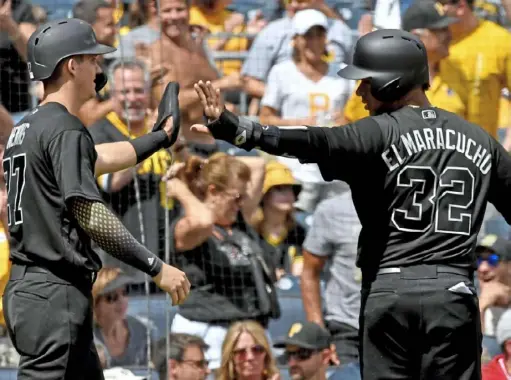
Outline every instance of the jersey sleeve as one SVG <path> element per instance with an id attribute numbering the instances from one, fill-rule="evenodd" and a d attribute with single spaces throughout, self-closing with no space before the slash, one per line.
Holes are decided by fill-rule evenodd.
<path id="1" fill-rule="evenodd" d="M 493 162 L 494 168 L 493 166 L 490 188 L 488 200 L 492 203 L 505 219 L 508 224 L 511 224 L 511 203 L 509 200 L 509 194 L 511 194 L 511 157 L 499 143 L 495 142 L 494 145 Z"/>
<path id="2" fill-rule="evenodd" d="M 49 142 L 48 151 L 57 183 L 63 197 L 66 202 L 73 197 L 81 197 L 92 200 L 102 200 L 95 181 L 94 170 L 97 154 L 95 150 L 94 143 L 89 133 L 85 130 L 77 130 L 74 129 L 62 131 Z"/>

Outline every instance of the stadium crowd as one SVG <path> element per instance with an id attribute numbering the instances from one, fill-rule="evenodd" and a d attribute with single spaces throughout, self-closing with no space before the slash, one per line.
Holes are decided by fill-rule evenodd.
<path id="1" fill-rule="evenodd" d="M 96 180 L 104 199 L 136 238 L 168 262 L 184 270 L 193 286 L 188 300 L 179 307 L 171 307 L 168 298 L 147 281 L 144 274 L 102 253 L 103 267 L 94 284 L 94 334 L 107 379 L 133 379 L 151 369 L 153 379 L 200 380 L 213 376 L 223 380 L 244 379 L 360 379 L 358 364 L 358 322 L 361 274 L 356 265 L 358 236 L 361 227 L 346 183 L 324 181 L 317 166 L 282 157 L 273 157 L 256 150 L 247 152 L 191 129 L 191 125 L 203 123 L 203 110 L 193 86 L 198 80 L 209 80 L 225 94 L 226 107 L 235 112 L 274 125 L 318 125 L 326 128 L 357 120 L 368 115 L 354 84 L 335 75 L 341 65 L 350 61 L 354 41 L 375 28 L 401 28 L 419 35 L 427 49 L 432 85 L 427 94 L 432 103 L 481 126 L 511 150 L 511 1 L 431 0 L 268 0 L 264 1 L 200 0 L 31 0 L 0 0 L 0 143 L 3 148 L 14 124 L 43 98 L 41 84 L 29 80 L 26 62 L 26 43 L 32 32 L 47 19 L 72 16 L 92 24 L 99 43 L 117 47 L 117 52 L 106 55 L 100 64 L 109 79 L 107 86 L 81 109 L 80 116 L 96 143 L 122 141 L 147 133 L 156 116 L 156 108 L 168 81 L 180 83 L 181 137 L 171 150 L 158 152 L 133 169 L 100 176 Z M 509 379 L 511 373 L 511 229 L 489 204 L 477 249 L 477 282 L 483 334 L 483 380 Z M 0 352 L 0 379 L 11 378 L 8 369 L 16 368 L 17 356 L 2 328 Z M 2 216 L 0 256 L 0 288 L 4 287 L 9 275 L 9 246 Z M 5 324 L 0 312 L 0 327 Z"/>

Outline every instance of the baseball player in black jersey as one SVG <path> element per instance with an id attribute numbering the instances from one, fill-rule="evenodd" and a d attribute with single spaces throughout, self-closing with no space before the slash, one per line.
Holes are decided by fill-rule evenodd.
<path id="1" fill-rule="evenodd" d="M 75 115 L 83 104 L 105 85 L 106 80 L 97 63 L 97 57 L 115 49 L 98 44 L 91 26 L 77 19 L 65 19 L 44 24 L 29 38 L 28 47 L 29 68 L 32 79 L 44 81 L 45 95 L 43 102 L 15 126 L 7 142 L 3 162 L 4 175 L 8 194 L 7 206 L 12 266 L 3 301 L 7 329 L 14 346 L 21 356 L 17 379 L 104 379 L 93 341 L 91 290 L 95 275 L 101 266 L 101 261 L 91 247 L 91 239 L 109 254 L 151 276 L 159 287 L 171 294 L 174 305 L 185 301 L 190 285 L 184 273 L 166 264 L 136 241 L 113 213 L 104 205 L 95 182 L 95 175 L 120 170 L 137 164 L 161 148 L 167 148 L 176 140 L 178 130 L 171 115 L 178 119 L 176 108 L 170 109 L 169 92 L 165 93 L 158 111 L 158 119 L 152 132 L 135 140 L 95 146 L 88 131 Z"/>
<path id="2" fill-rule="evenodd" d="M 271 154 L 294 157 L 318 164 L 325 180 L 344 180 L 351 186 L 354 203 L 363 227 L 360 237 L 357 264 L 363 272 L 362 306 L 360 314 L 361 366 L 364 379 L 480 379 L 481 337 L 477 295 L 473 283 L 476 237 L 481 225 L 488 200 L 511 222 L 511 159 L 502 146 L 481 128 L 430 104 L 424 92 L 430 86 L 425 46 L 412 34 L 398 30 L 378 30 L 361 37 L 356 44 L 352 64 L 338 71 L 340 76 L 361 81 L 358 92 L 372 116 L 344 126 L 328 128 L 302 126 L 290 127 L 264 126 L 227 112 L 221 103 L 219 92 L 208 83 L 198 82 L 195 87 L 209 121 L 207 126 L 194 126 L 197 131 L 210 131 L 215 138 L 225 140 L 247 150 L 258 148 Z"/>

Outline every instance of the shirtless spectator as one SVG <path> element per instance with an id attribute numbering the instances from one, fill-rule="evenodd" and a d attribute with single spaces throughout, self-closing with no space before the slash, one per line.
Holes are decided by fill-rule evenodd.
<path id="1" fill-rule="evenodd" d="M 241 89 L 240 75 L 235 73 L 228 76 L 221 77 L 216 68 L 209 59 L 201 38 L 194 35 L 189 23 L 190 7 L 191 0 L 160 0 L 160 14 L 162 26 L 162 33 L 161 38 L 150 46 L 151 65 L 157 65 L 165 62 L 168 66 L 168 71 L 159 82 L 154 84 L 152 95 L 152 107 L 156 108 L 160 100 L 166 85 L 170 81 L 177 81 L 180 85 L 179 99 L 181 110 L 181 133 L 189 141 L 208 143 L 214 143 L 213 137 L 209 134 L 193 132 L 189 128 L 194 124 L 203 123 L 203 109 L 193 86 L 198 80 L 211 81 L 215 87 L 223 91 Z"/>

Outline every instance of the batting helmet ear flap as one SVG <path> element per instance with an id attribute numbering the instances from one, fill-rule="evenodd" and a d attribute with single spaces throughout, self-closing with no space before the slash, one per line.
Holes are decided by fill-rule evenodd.
<path id="1" fill-rule="evenodd" d="M 391 102 L 399 99 L 412 89 L 414 82 L 410 80 L 411 75 L 403 74 L 396 78 L 394 74 L 389 74 L 387 75 L 382 75 L 371 79 L 371 94 L 378 100 L 382 102 Z"/>

